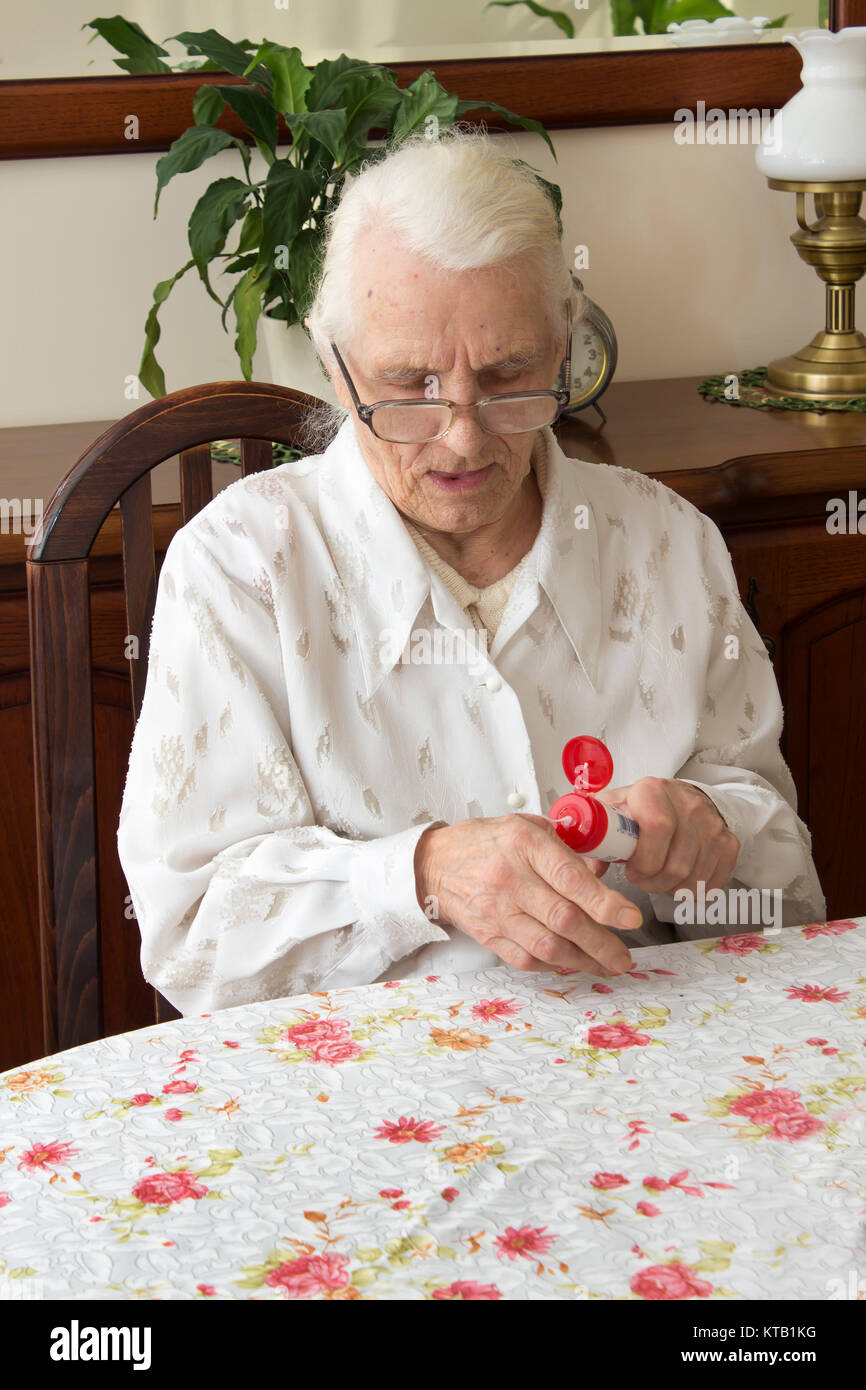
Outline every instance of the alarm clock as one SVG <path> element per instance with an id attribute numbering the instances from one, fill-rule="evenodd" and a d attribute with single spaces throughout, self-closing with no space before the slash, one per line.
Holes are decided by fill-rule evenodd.
<path id="1" fill-rule="evenodd" d="M 605 422 L 606 418 L 597 401 L 610 383 L 616 369 L 618 353 L 616 336 L 610 318 L 585 292 L 581 281 L 572 273 L 575 289 L 584 294 L 584 314 L 572 329 L 571 392 L 569 403 L 562 412 L 564 416 L 573 416 L 591 405 Z"/>

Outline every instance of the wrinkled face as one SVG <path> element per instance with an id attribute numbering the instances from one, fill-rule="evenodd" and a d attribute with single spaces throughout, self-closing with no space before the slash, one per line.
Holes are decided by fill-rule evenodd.
<path id="1" fill-rule="evenodd" d="M 396 247 L 389 232 L 366 232 L 356 247 L 355 290 L 360 328 L 351 347 L 336 341 L 362 403 L 436 396 L 464 405 L 498 393 L 552 389 L 561 362 L 565 340 L 565 307 L 555 322 L 539 292 L 541 271 L 537 253 L 526 253 L 503 265 L 457 273 L 438 270 L 422 259 Z M 380 440 L 353 412 L 357 437 L 371 472 L 402 515 L 428 529 L 463 535 L 507 517 L 510 508 L 521 506 L 519 495 L 538 432 L 498 436 L 483 431 L 473 412 L 457 414 L 446 436 L 428 443 L 400 444 Z M 336 364 L 331 375 L 340 402 L 351 409 L 351 397 Z"/>

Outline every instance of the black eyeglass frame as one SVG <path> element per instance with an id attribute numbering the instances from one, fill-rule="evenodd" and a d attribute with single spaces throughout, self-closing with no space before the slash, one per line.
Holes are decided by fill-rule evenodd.
<path id="1" fill-rule="evenodd" d="M 510 400 L 549 397 L 555 399 L 558 407 L 551 425 L 557 421 L 568 406 L 572 396 L 571 364 L 573 327 L 570 301 L 566 301 L 567 337 L 566 352 L 558 374 L 561 384 L 553 390 L 513 392 L 490 396 L 464 406 L 442 398 L 387 399 L 368 404 L 362 403 L 343 359 L 335 343 L 331 339 L 330 346 L 345 381 L 358 416 L 377 438 L 381 438 L 374 429 L 371 416 L 378 408 L 422 405 L 426 407 L 448 407 L 452 414 L 445 429 L 430 439 L 416 442 L 430 442 L 443 437 L 453 425 L 455 410 L 467 410 Z M 534 426 L 525 431 L 509 431 L 506 433 L 525 433 L 539 427 Z M 494 434 L 498 432 L 487 430 L 479 418 L 482 429 Z"/>

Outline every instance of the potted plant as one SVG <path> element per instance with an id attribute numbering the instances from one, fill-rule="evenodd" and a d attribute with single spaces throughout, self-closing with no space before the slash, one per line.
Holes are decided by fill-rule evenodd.
<path id="1" fill-rule="evenodd" d="M 305 345 L 310 364 L 314 357 L 302 322 L 308 309 L 327 216 L 337 200 L 346 174 L 365 160 L 381 158 L 388 147 L 421 130 L 431 138 L 472 109 L 495 110 L 510 123 L 541 135 L 556 158 L 551 139 L 539 122 L 515 114 L 494 103 L 462 100 L 443 89 L 430 69 L 403 89 L 390 68 L 342 55 L 307 69 L 299 49 L 272 42 L 230 41 L 215 30 L 177 33 L 191 59 L 170 66 L 166 51 L 133 22 L 116 16 L 87 24 L 125 56 L 114 61 L 126 72 L 225 71 L 242 82 L 203 84 L 194 95 L 193 122 L 156 163 L 155 217 L 162 191 L 174 175 L 195 170 L 219 152 L 235 146 L 242 163 L 242 177 L 222 177 L 214 181 L 194 204 L 188 226 L 189 258 L 174 275 L 156 285 L 145 327 L 145 342 L 138 377 L 154 398 L 166 394 L 165 378 L 154 352 L 160 337 L 159 310 L 178 280 L 195 268 L 209 296 L 221 307 L 222 327 L 228 332 L 227 315 L 232 309 L 236 325 L 235 346 L 244 378 L 250 380 L 260 322 L 285 336 L 287 330 Z M 249 143 L 217 125 L 227 106 L 238 117 L 267 166 L 263 178 L 253 176 Z M 210 279 L 214 266 L 237 279 L 223 300 Z M 284 154 L 277 151 L 281 121 L 292 138 Z M 544 181 L 559 216 L 562 195 L 557 185 Z M 384 130 L 387 144 L 369 147 L 372 130 Z M 296 367 L 288 384 L 304 389 Z M 224 248 L 235 230 L 238 238 L 231 251 Z M 321 373 L 312 394 L 323 394 Z"/>

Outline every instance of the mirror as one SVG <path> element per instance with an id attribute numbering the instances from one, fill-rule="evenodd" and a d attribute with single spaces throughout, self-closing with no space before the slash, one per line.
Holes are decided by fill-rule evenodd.
<path id="1" fill-rule="evenodd" d="M 299 48 L 308 64 L 343 52 L 373 61 L 430 63 L 448 59 L 626 52 L 640 48 L 673 51 L 679 48 L 666 33 L 614 35 L 611 0 L 552 0 L 544 7 L 556 11 L 572 25 L 575 37 L 567 37 L 552 19 L 534 14 L 526 3 L 490 7 L 482 0 L 436 0 L 436 4 L 408 3 L 403 0 L 205 0 L 121 0 L 118 13 L 139 24 L 151 38 L 160 43 L 170 34 L 213 27 L 231 39 L 266 37 Z M 99 36 L 81 26 L 104 13 L 97 0 L 41 0 L 38 5 L 9 6 L 4 17 L 0 63 L 1 80 L 119 75 L 114 59 L 120 55 Z M 788 16 L 783 26 L 749 39 L 749 47 L 780 43 L 785 33 L 826 24 L 827 0 L 739 0 L 736 13 L 743 18 Z M 656 0 L 661 23 L 687 7 L 677 0 Z M 686 12 L 711 13 L 720 0 L 691 0 Z M 641 0 L 616 0 L 618 13 L 633 16 Z M 180 44 L 170 44 L 167 61 L 172 65 L 188 57 Z M 713 35 L 713 46 L 721 43 L 721 36 Z"/>

